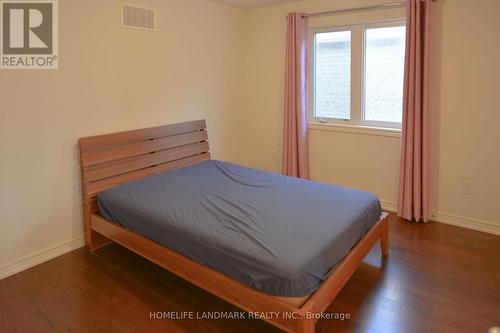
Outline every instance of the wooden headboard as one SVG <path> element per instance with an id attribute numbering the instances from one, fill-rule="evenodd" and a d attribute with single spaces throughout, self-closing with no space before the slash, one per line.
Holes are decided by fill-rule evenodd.
<path id="1" fill-rule="evenodd" d="M 171 170 L 210 159 L 208 139 L 205 120 L 194 121 L 149 128 L 83 138 L 79 140 L 82 195 L 85 242 L 90 249 L 94 250 L 109 243 L 108 239 L 93 231 L 90 224 L 90 215 L 98 212 L 97 196 L 100 192 L 117 185 L 161 172 Z"/>

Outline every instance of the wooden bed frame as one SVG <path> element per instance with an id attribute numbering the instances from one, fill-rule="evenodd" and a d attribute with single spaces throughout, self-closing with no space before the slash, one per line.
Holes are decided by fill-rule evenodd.
<path id="1" fill-rule="evenodd" d="M 277 312 L 290 315 L 264 320 L 287 332 L 313 333 L 317 319 L 307 314 L 324 312 L 374 245 L 379 239 L 383 256 L 388 256 L 388 228 L 387 215 L 383 216 L 357 244 L 341 262 L 328 278 L 307 300 L 300 308 L 286 302 L 253 289 L 225 275 L 191 260 L 150 240 L 140 236 L 106 220 L 98 215 L 97 196 L 100 192 L 114 186 L 150 175 L 190 165 L 210 159 L 206 122 L 201 120 L 84 138 L 79 139 L 84 227 L 86 245 L 92 252 L 112 242 L 117 243 L 146 258 L 184 279 L 248 312 Z"/>

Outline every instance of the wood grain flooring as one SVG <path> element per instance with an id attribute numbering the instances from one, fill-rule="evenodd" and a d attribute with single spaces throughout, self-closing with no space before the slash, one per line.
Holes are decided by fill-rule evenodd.
<path id="1" fill-rule="evenodd" d="M 378 246 L 374 248 L 329 308 L 327 312 L 350 313 L 350 320 L 320 320 L 316 327 L 316 332 L 487 332 L 491 326 L 500 325 L 500 237 L 437 223 L 422 225 L 410 224 L 390 215 L 390 257 L 382 262 Z M 239 332 L 276 332 L 280 331 L 259 320 L 212 320 L 150 319 L 151 312 L 193 312 L 199 314 L 217 311 L 231 312 L 239 310 L 119 246 L 111 245 L 92 254 L 82 248 L 0 281 L 0 332 Z"/>

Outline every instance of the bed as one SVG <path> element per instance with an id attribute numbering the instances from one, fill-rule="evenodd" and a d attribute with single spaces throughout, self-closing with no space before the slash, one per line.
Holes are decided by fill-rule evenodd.
<path id="1" fill-rule="evenodd" d="M 263 318 L 286 332 L 313 332 L 317 316 L 307 315 L 325 310 L 376 242 L 380 239 L 383 256 L 388 255 L 388 229 L 386 215 L 382 214 L 378 199 L 369 193 L 282 176 L 229 163 L 210 159 L 207 130 L 205 120 L 182 123 L 84 138 L 79 140 L 82 182 L 85 240 L 88 249 L 94 251 L 112 242 L 120 244 L 194 284 L 249 312 L 277 312 L 282 315 Z"/>

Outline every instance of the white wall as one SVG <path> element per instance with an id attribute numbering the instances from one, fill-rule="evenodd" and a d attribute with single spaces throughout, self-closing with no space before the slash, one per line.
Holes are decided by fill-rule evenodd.
<path id="1" fill-rule="evenodd" d="M 500 27 L 498 20 L 500 1 L 494 0 L 469 1 L 465 0 L 439 0 L 433 6 L 432 23 L 431 80 L 431 156 L 431 209 L 436 220 L 500 234 L 500 155 L 498 151 L 500 136 L 498 99 L 500 70 Z M 311 0 L 291 4 L 251 10 L 245 17 L 245 42 L 242 94 L 239 110 L 239 146 L 244 147 L 234 159 L 241 163 L 279 172 L 281 149 L 285 36 L 286 27 L 285 16 L 290 11 L 312 12 L 369 5 L 381 2 L 365 0 Z M 389 208 L 394 208 L 397 196 L 400 139 L 394 137 L 376 136 L 313 129 L 310 134 L 311 170 L 313 179 L 371 191 L 377 194 Z M 333 24 L 349 21 L 350 16 L 343 15 L 327 18 Z M 465 180 L 474 184 L 474 195 L 465 195 L 463 187 Z M 309 24 L 314 25 L 325 18 L 312 18 Z"/>
<path id="2" fill-rule="evenodd" d="M 82 230 L 77 143 L 79 137 L 203 118 L 207 118 L 213 156 L 223 158 L 230 132 L 228 112 L 235 109 L 236 103 L 234 90 L 237 71 L 238 33 L 240 10 L 202 0 L 156 0 L 126 1 L 158 9 L 158 32 L 152 32 L 120 28 L 120 0 L 60 0 L 60 69 L 52 71 L 0 71 L 0 278 L 59 251 L 81 245 Z"/>

